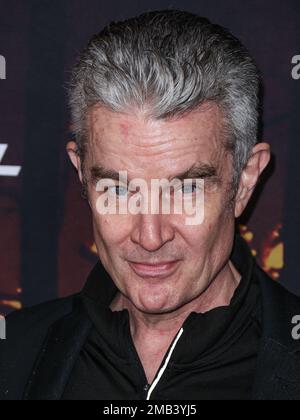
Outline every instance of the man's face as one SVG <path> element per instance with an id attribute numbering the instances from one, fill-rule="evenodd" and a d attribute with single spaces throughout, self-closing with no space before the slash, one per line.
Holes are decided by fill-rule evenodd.
<path id="1" fill-rule="evenodd" d="M 89 140 L 84 165 L 84 171 L 88 186 L 88 195 L 93 217 L 94 235 L 100 259 L 122 294 L 141 311 L 148 313 L 164 313 L 176 310 L 200 296 L 221 271 L 228 261 L 232 248 L 234 225 L 234 210 L 228 203 L 232 178 L 232 156 L 224 151 L 221 115 L 216 105 L 209 104 L 183 117 L 170 120 L 146 120 L 141 113 L 115 113 L 97 105 L 89 112 Z M 100 192 L 96 190 L 95 168 L 100 167 L 115 171 L 127 171 L 129 181 L 134 178 L 143 178 L 150 187 L 151 179 L 171 179 L 195 166 L 203 166 L 204 191 L 204 221 L 198 225 L 186 225 L 186 214 L 99 214 L 95 205 Z M 174 262 L 166 272 L 148 275 L 143 272 L 143 267 L 132 263 L 156 264 L 170 261 Z"/>

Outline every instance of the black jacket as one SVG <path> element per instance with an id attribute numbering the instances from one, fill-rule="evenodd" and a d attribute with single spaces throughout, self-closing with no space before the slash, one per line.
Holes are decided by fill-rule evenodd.
<path id="1" fill-rule="evenodd" d="M 7 340 L 0 341 L 0 400 L 54 400 L 61 399 L 75 363 L 92 327 L 92 323 L 84 308 L 80 294 L 60 299 L 16 312 L 7 317 Z M 277 283 L 269 278 L 256 263 L 253 257 L 253 274 L 260 284 L 262 300 L 262 337 L 259 350 L 253 396 L 254 400 L 300 400 L 300 341 L 294 340 L 292 336 L 293 325 L 292 320 L 295 315 L 300 315 L 300 299 L 287 291 Z M 102 273 L 100 261 L 91 272 L 90 277 L 97 276 Z M 244 252 L 250 252 L 245 242 L 237 236 L 238 248 L 243 248 Z M 239 262 L 242 254 L 233 256 L 232 260 L 239 269 Z"/>

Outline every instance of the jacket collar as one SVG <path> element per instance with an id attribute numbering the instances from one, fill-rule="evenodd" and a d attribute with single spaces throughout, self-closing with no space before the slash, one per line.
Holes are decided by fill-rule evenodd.
<path id="1" fill-rule="evenodd" d="M 300 314 L 300 299 L 288 292 L 266 275 L 256 263 L 247 244 L 240 236 L 236 234 L 234 247 L 231 258 L 237 269 L 241 270 L 247 261 L 253 265 L 253 275 L 257 276 L 261 288 L 262 300 L 261 318 L 263 334 L 258 357 L 256 378 L 253 393 L 253 399 L 263 400 L 270 399 L 278 400 L 283 399 L 300 399 L 300 359 L 297 354 L 300 350 L 300 342 L 294 341 L 291 335 L 292 325 L 291 321 L 294 315 Z M 56 400 L 61 398 L 75 362 L 86 339 L 92 327 L 92 324 L 82 304 L 81 298 L 77 295 L 73 298 L 74 304 L 72 312 L 52 325 L 36 362 L 24 393 L 24 399 L 31 400 Z M 83 292 L 94 296 L 95 300 L 106 304 L 112 300 L 118 290 L 102 267 L 99 260 L 89 276 Z M 99 278 L 99 273 L 107 286 L 100 291 L 95 285 L 95 278 Z"/>

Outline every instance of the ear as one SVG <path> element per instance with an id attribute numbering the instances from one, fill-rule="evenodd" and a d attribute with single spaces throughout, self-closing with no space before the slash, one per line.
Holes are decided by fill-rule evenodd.
<path id="1" fill-rule="evenodd" d="M 82 168 L 81 161 L 80 157 L 78 153 L 78 148 L 75 142 L 73 141 L 71 141 L 67 143 L 66 150 L 72 163 L 77 170 L 81 182 L 81 184 L 83 179 L 82 172 Z"/>
<path id="2" fill-rule="evenodd" d="M 271 156 L 270 147 L 268 143 L 263 142 L 255 145 L 252 151 L 251 156 L 242 172 L 238 189 L 236 196 L 235 203 L 235 218 L 239 217 L 243 212 L 253 192 L 261 174 L 268 164 Z"/>

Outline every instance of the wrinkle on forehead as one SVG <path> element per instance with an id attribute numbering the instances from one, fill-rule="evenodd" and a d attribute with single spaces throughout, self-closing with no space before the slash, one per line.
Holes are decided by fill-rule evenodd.
<path id="1" fill-rule="evenodd" d="M 184 116 L 165 120 L 146 119 L 142 113 L 117 113 L 101 106 L 95 106 L 90 110 L 89 117 L 90 126 L 89 147 L 91 160 L 97 163 L 100 158 L 108 161 L 123 162 L 125 167 L 121 169 L 127 169 L 126 166 L 132 169 L 146 169 L 145 166 L 154 166 L 158 168 L 160 160 L 163 167 L 166 163 L 174 167 L 182 163 L 184 157 L 191 162 L 192 158 L 219 162 L 224 158 L 225 149 L 222 140 L 222 118 L 219 108 L 215 103 L 204 106 Z"/>
<path id="2" fill-rule="evenodd" d="M 139 125 L 143 127 L 147 127 L 152 130 L 160 126 L 164 123 L 170 125 L 174 124 L 180 127 L 181 123 L 185 126 L 189 124 L 202 119 L 202 122 L 208 123 L 210 119 L 214 126 L 222 120 L 222 113 L 218 105 L 212 101 L 204 104 L 193 110 L 185 114 L 162 119 L 155 119 L 150 117 L 146 117 L 143 111 L 132 109 L 125 112 L 115 112 L 100 104 L 96 104 L 89 109 L 87 116 L 88 127 L 101 126 L 105 127 L 109 125 L 113 126 L 115 129 L 119 130 L 119 134 L 122 134 L 126 137 L 135 126 Z"/>

